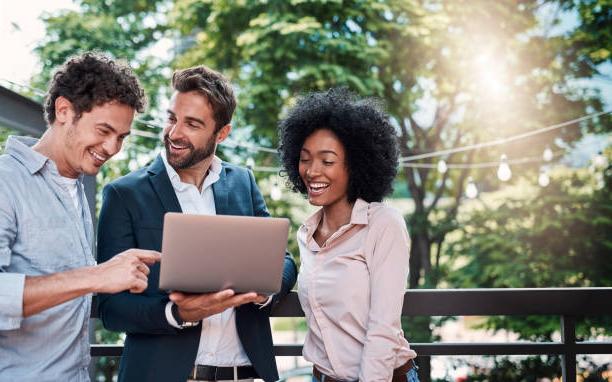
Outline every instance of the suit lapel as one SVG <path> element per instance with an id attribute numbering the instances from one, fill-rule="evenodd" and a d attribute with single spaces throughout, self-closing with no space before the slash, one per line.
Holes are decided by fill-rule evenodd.
<path id="1" fill-rule="evenodd" d="M 149 165 L 148 172 L 150 181 L 154 189 L 158 195 L 166 212 L 182 212 L 180 205 L 173 188 L 161 156 L 159 154 L 150 166 Z"/>
<path id="2" fill-rule="evenodd" d="M 212 185 L 215 203 L 215 207 L 217 215 L 226 215 L 229 213 L 228 208 L 228 188 L 226 174 L 226 168 L 223 164 L 221 171 L 219 175 L 219 180 Z"/>

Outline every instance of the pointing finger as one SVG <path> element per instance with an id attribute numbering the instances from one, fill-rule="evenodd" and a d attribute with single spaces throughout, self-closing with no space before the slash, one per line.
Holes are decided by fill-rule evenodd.
<path id="1" fill-rule="evenodd" d="M 136 254 L 139 260 L 149 265 L 152 265 L 161 260 L 161 255 L 159 252 L 153 251 L 143 250 L 139 250 Z"/>

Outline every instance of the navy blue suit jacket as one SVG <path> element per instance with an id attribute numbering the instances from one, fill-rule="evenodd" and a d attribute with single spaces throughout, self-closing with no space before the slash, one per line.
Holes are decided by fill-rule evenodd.
<path id="1" fill-rule="evenodd" d="M 195 363 L 202 327 L 176 329 L 168 323 L 165 314 L 165 307 L 169 299 L 167 294 L 158 288 L 159 276 L 159 263 L 151 267 L 147 290 L 141 294 L 123 293 L 99 296 L 99 313 L 105 328 L 115 331 L 126 332 L 127 336 L 120 366 L 119 381 L 175 381 L 185 382 Z M 101 263 L 130 248 L 161 250 L 163 217 L 166 212 L 182 212 L 161 157 L 159 155 L 149 167 L 131 173 L 105 186 L 98 228 L 98 259 Z M 275 296 L 271 305 L 262 309 L 254 304 L 247 304 L 236 308 L 236 324 L 239 337 L 246 353 L 260 377 L 267 382 L 278 380 L 278 374 L 274 356 L 269 317 L 271 307 L 289 292 L 296 280 L 296 268 L 291 256 L 286 254 L 281 291 Z M 221 215 L 269 216 L 265 203 L 251 172 L 243 168 L 223 162 L 220 178 L 213 186 L 216 212 Z"/>

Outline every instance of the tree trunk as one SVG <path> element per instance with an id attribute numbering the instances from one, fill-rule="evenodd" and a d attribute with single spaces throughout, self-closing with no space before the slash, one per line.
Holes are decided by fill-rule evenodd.
<path id="1" fill-rule="evenodd" d="M 420 281 L 422 275 L 428 281 L 428 276 L 431 271 L 431 260 L 430 256 L 431 248 L 431 241 L 428 235 L 427 223 L 419 219 L 411 225 L 411 239 L 410 260 L 409 289 L 414 289 L 418 288 Z M 421 275 L 421 271 L 424 273 Z"/>

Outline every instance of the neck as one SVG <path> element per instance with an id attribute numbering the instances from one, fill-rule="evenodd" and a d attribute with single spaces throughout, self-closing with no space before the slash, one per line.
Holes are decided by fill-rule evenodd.
<path id="1" fill-rule="evenodd" d="M 183 169 L 175 169 L 180 178 L 183 183 L 187 183 L 192 184 L 198 188 L 201 192 L 202 185 L 210 169 L 214 155 L 210 155 L 209 157 L 196 164 L 191 167 Z"/>
<path id="2" fill-rule="evenodd" d="M 54 162 L 60 175 L 64 177 L 77 179 L 80 174 L 69 166 L 67 159 L 65 156 L 65 150 L 61 149 L 66 146 L 62 141 L 63 139 L 57 127 L 50 127 L 45 132 L 38 142 L 32 147 L 32 149 L 48 158 Z"/>
<path id="3" fill-rule="evenodd" d="M 349 203 L 346 197 L 329 205 L 323 207 L 323 215 L 321 223 L 322 227 L 331 232 L 337 231 L 340 227 L 349 223 L 351 218 L 354 203 Z"/>

